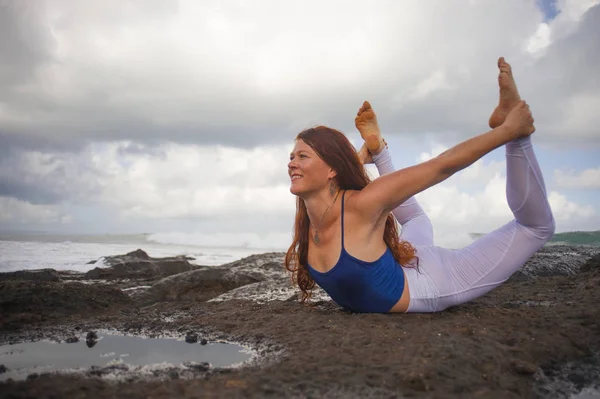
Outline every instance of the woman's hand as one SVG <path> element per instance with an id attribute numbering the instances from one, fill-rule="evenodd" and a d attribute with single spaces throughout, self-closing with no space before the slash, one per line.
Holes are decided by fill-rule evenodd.
<path id="1" fill-rule="evenodd" d="M 526 137 L 534 133 L 535 132 L 534 121 L 529 105 L 525 101 L 521 101 L 511 109 L 503 124 L 505 128 L 515 136 L 515 139 Z"/>

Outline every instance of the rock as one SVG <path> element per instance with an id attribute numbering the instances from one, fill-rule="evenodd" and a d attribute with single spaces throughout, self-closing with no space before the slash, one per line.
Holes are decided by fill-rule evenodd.
<path id="1" fill-rule="evenodd" d="M 105 279 L 109 280 L 118 279 L 153 279 L 162 278 L 176 274 L 196 269 L 200 266 L 191 265 L 185 256 L 181 256 L 161 258 L 152 258 L 142 250 L 139 249 L 124 255 L 110 256 L 104 258 L 104 264 L 109 267 L 98 267 L 88 271 L 85 275 L 85 279 Z"/>
<path id="2" fill-rule="evenodd" d="M 210 368 L 210 364 L 206 362 L 197 363 L 193 362 L 185 362 L 184 365 L 185 366 L 196 371 L 204 372 L 209 370 Z"/>
<path id="3" fill-rule="evenodd" d="M 70 337 L 65 340 L 66 343 L 75 343 L 79 342 L 79 338 L 75 336 L 71 337 Z"/>
<path id="4" fill-rule="evenodd" d="M 88 332 L 86 336 L 86 340 L 97 340 L 98 338 L 98 337 L 96 333 L 97 332 L 92 331 Z"/>
<path id="5" fill-rule="evenodd" d="M 547 246 L 542 248 L 536 253 L 515 273 L 511 276 L 510 280 L 517 281 L 527 280 L 535 277 L 552 276 L 567 276 L 576 274 L 591 266 L 584 266 L 591 257 L 598 257 L 600 249 L 596 247 L 574 247 L 562 245 Z"/>
<path id="6" fill-rule="evenodd" d="M 196 343 L 198 340 L 198 334 L 193 332 L 188 332 L 185 337 L 185 342 L 190 343 Z"/>
<path id="7" fill-rule="evenodd" d="M 273 275 L 280 276 L 285 274 L 282 264 L 283 255 L 278 253 L 269 253 L 260 255 L 254 255 L 226 265 L 204 268 L 174 275 L 163 279 L 157 282 L 139 298 L 142 302 L 148 304 L 163 301 L 196 301 L 203 302 L 239 287 L 262 281 Z"/>
<path id="8" fill-rule="evenodd" d="M 530 375 L 532 375 L 537 371 L 538 367 L 534 364 L 521 360 L 515 360 L 512 362 L 512 366 L 515 372 L 519 374 Z"/>
<path id="9" fill-rule="evenodd" d="M 15 281 L 0 281 L 0 330 L 2 330 L 2 323 L 11 324 L 17 327 L 24 322 L 31 322 L 35 320 L 43 321 L 51 318 L 60 319 L 66 315 L 79 314 L 89 316 L 99 311 L 103 312 L 114 306 L 117 307 L 132 304 L 132 300 L 118 288 L 102 285 L 88 285 L 78 282 L 49 282 Z"/>
<path id="10" fill-rule="evenodd" d="M 200 341 L 201 346 L 202 345 L 205 345 L 209 342 L 205 339 L 203 337 Z"/>
<path id="11" fill-rule="evenodd" d="M 0 374 L 2 374 L 8 371 L 8 369 L 2 364 L 0 364 Z"/>
<path id="12" fill-rule="evenodd" d="M 584 272 L 599 270 L 600 270 L 600 253 L 598 253 L 587 260 L 583 266 L 581 267 L 581 271 Z"/>
<path id="13" fill-rule="evenodd" d="M 13 280 L 31 281 L 44 282 L 48 281 L 57 282 L 62 281 L 62 280 L 59 274 L 55 269 L 47 268 L 48 269 L 24 270 L 16 271 L 12 272 L 0 273 L 0 281 Z"/>

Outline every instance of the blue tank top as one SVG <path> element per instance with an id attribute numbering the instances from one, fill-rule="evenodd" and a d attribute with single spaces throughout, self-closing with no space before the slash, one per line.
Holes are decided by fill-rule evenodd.
<path id="1" fill-rule="evenodd" d="M 401 266 L 395 259 L 389 248 L 378 260 L 371 262 L 363 261 L 352 256 L 344 248 L 344 192 L 342 196 L 341 215 L 341 231 L 342 247 L 339 259 L 335 266 L 330 270 L 324 273 L 318 271 L 308 265 L 310 275 L 317 284 L 326 291 L 333 300 L 339 305 L 356 312 L 373 313 L 386 313 L 398 302 L 403 293 L 405 276 Z"/>

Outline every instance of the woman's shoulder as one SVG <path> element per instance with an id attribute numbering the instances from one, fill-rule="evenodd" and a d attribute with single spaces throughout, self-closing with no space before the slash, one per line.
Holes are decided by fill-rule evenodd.
<path id="1" fill-rule="evenodd" d="M 382 213 L 373 214 L 370 204 L 368 203 L 368 199 L 361 195 L 364 192 L 361 190 L 347 190 L 345 194 L 344 207 L 346 213 L 354 214 L 366 223 L 371 224 L 377 224 L 382 218 Z"/>
<path id="2" fill-rule="evenodd" d="M 360 210 L 360 196 L 361 190 L 344 190 L 343 194 L 344 202 L 345 209 L 349 211 L 358 210 Z"/>

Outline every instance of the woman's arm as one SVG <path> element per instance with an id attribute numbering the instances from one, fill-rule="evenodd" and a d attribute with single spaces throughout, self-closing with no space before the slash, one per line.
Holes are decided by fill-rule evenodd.
<path id="1" fill-rule="evenodd" d="M 533 125 L 533 119 L 527 105 L 523 102 L 511 111 L 504 124 L 488 132 L 472 138 L 451 148 L 435 158 L 420 164 L 397 171 L 380 177 L 352 197 L 355 206 L 366 218 L 378 220 L 382 214 L 388 213 L 410 197 L 444 180 L 473 163 L 491 151 L 515 139 L 532 134 L 535 129 Z"/>

